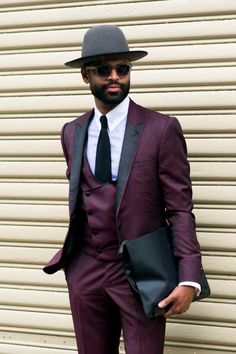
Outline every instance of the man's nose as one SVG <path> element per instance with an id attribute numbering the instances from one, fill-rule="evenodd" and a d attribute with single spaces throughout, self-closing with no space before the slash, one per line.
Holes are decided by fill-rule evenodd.
<path id="1" fill-rule="evenodd" d="M 114 68 L 113 67 L 109 75 L 108 79 L 115 80 L 117 80 L 119 78 L 119 74 L 118 76 L 116 69 Z"/>

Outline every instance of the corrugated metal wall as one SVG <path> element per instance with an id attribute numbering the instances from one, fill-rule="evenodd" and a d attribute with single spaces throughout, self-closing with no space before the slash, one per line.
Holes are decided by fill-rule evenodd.
<path id="1" fill-rule="evenodd" d="M 42 266 L 62 243 L 66 229 L 67 219 L 67 182 L 65 178 L 65 165 L 60 146 L 59 132 L 64 122 L 89 109 L 93 102 L 77 71 L 64 67 L 62 63 L 79 55 L 82 38 L 87 28 L 95 24 L 110 23 L 119 25 L 125 32 L 132 47 L 147 49 L 151 54 L 135 66 L 132 75 L 133 85 L 131 95 L 139 104 L 177 116 L 182 124 L 188 145 L 194 190 L 195 211 L 198 225 L 198 236 L 204 255 L 204 263 L 212 289 L 212 297 L 203 302 L 194 304 L 189 312 L 177 319 L 169 321 L 166 345 L 166 354 L 229 354 L 236 351 L 236 181 L 236 117 L 235 72 L 236 50 L 236 0 L 172 0 L 166 1 L 84 0 L 78 1 L 34 0 L 0 0 L 0 217 L 0 354 L 72 354 L 76 352 L 66 288 L 62 272 L 50 277 L 42 272 Z"/>

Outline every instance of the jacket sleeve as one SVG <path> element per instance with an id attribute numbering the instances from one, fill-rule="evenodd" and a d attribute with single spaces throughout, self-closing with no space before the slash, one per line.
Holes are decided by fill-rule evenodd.
<path id="1" fill-rule="evenodd" d="M 162 192 L 165 205 L 166 219 L 170 225 L 172 237 L 173 249 L 174 253 L 177 258 L 179 267 L 179 282 L 187 281 L 198 282 L 200 281 L 201 258 L 200 249 L 195 230 L 195 218 L 192 211 L 193 207 L 192 198 L 192 190 L 190 176 L 190 169 L 187 157 L 187 150 L 185 141 L 180 124 L 176 118 L 170 118 L 167 122 L 161 138 L 159 158 L 159 176 L 162 188 Z"/>

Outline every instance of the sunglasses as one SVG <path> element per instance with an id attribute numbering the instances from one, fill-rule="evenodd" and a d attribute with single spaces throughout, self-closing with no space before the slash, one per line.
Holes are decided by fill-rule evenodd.
<path id="1" fill-rule="evenodd" d="M 112 66 L 114 65 L 106 64 L 101 64 L 103 65 L 92 66 L 88 66 L 84 69 L 89 70 L 94 70 L 99 77 L 103 78 L 107 78 L 111 73 L 113 69 L 115 69 L 118 76 L 123 77 L 127 75 L 130 71 L 132 66 L 132 64 L 119 64 Z"/>

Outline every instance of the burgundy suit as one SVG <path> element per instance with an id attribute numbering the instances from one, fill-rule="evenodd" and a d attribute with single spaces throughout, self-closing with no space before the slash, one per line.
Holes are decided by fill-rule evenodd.
<path id="1" fill-rule="evenodd" d="M 201 262 L 200 250 L 195 233 L 195 220 L 192 211 L 192 197 L 191 184 L 189 176 L 189 166 L 186 155 L 186 147 L 181 128 L 176 119 L 147 109 L 137 105 L 131 100 L 130 104 L 115 193 L 114 221 L 117 239 L 117 244 L 126 239 L 132 239 L 165 226 L 167 221 L 170 225 L 173 239 L 173 249 L 179 263 L 179 281 L 191 281 L 199 283 Z M 76 257 L 79 249 L 83 247 L 84 229 L 84 215 L 81 211 L 81 192 L 83 160 L 88 127 L 90 120 L 93 116 L 93 111 L 91 111 L 64 126 L 62 133 L 62 144 L 65 157 L 68 165 L 67 174 L 70 182 L 69 201 L 70 219 L 68 232 L 63 247 L 52 259 L 43 270 L 50 274 L 62 268 L 69 269 L 67 276 L 68 285 L 77 283 L 78 272 L 73 271 L 72 267 L 85 272 L 88 255 L 84 254 L 80 257 Z M 156 321 L 156 325 L 143 317 L 139 309 L 138 320 L 144 323 L 143 330 L 150 324 L 150 333 L 159 333 L 163 341 L 164 331 L 164 321 L 160 319 Z M 116 274 L 119 274 L 117 281 L 123 281 L 121 288 L 126 286 L 120 264 L 116 262 Z M 115 286 L 109 295 L 121 308 L 119 301 L 123 295 L 114 292 Z M 95 274 L 98 268 L 91 256 L 89 274 Z M 74 320 L 75 327 L 78 331 L 82 331 L 79 317 L 75 315 Z M 158 354 L 162 354 L 163 345 L 157 345 L 158 349 L 148 352 Z M 111 349 L 105 352 L 105 348 L 101 353 L 108 354 L 117 353 L 116 349 Z M 71 296 L 71 306 L 77 305 L 76 300 Z M 79 287 L 88 276 L 78 280 Z M 113 342 L 117 342 L 119 335 L 119 328 L 118 330 Z M 129 349 L 129 353 L 138 354 L 137 350 Z M 80 348 L 81 352 L 87 354 L 86 349 Z M 84 311 L 80 310 L 82 317 Z M 85 287 L 89 286 L 85 281 Z M 104 203 L 101 198 L 100 203 Z M 106 267 L 106 272 L 110 271 Z M 154 346 L 152 342 L 150 348 Z M 129 291 L 128 287 L 125 291 Z"/>

